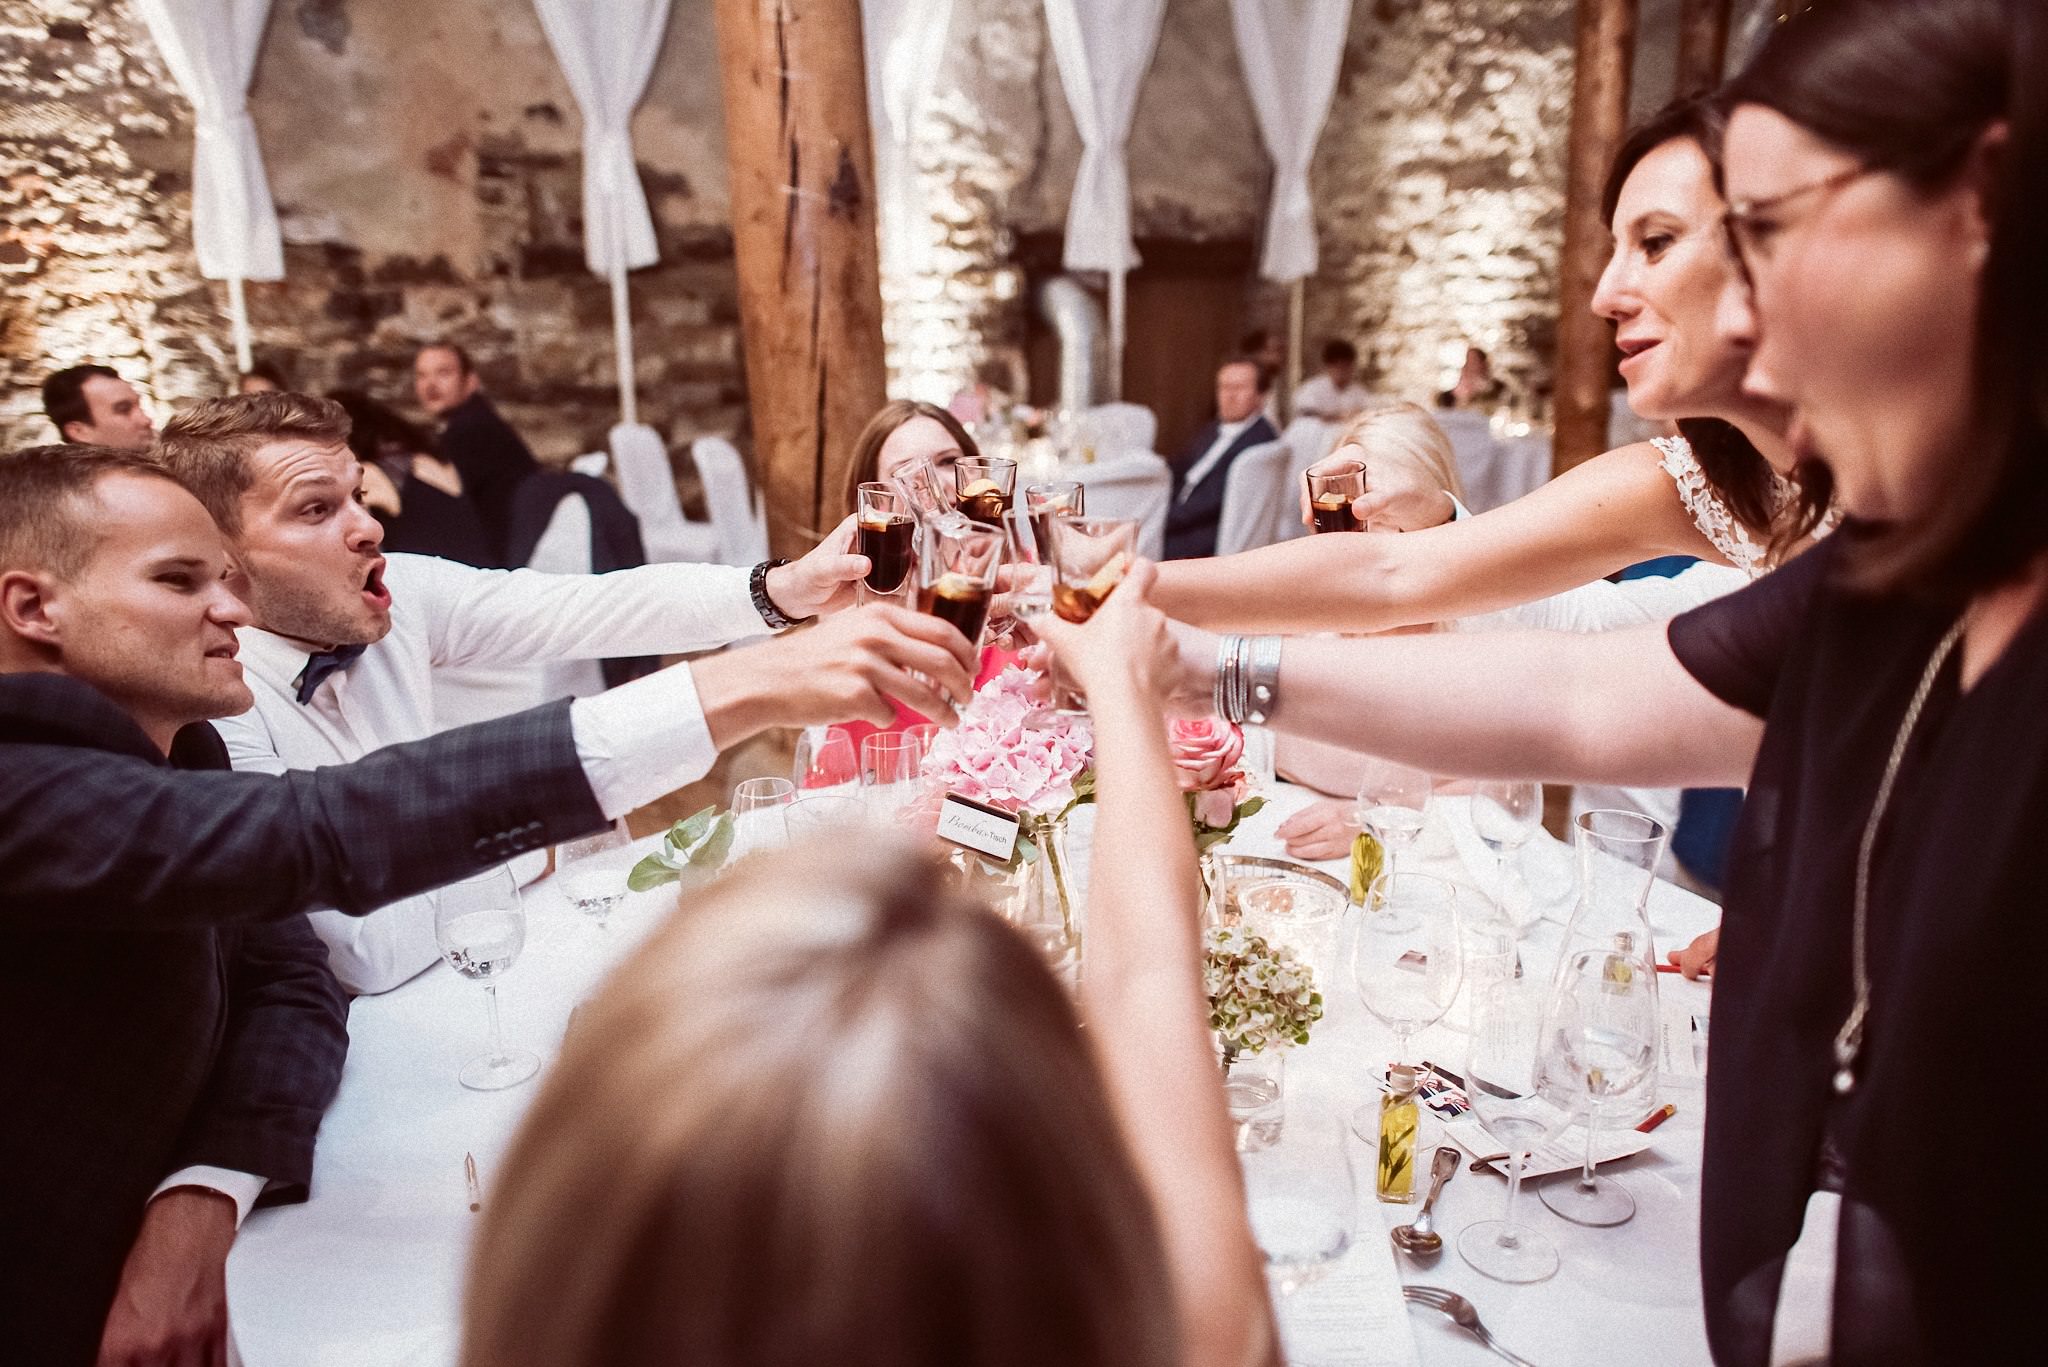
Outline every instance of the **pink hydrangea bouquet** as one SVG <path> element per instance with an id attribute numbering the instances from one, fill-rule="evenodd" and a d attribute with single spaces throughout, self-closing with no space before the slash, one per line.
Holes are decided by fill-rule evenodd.
<path id="1" fill-rule="evenodd" d="M 1185 795 L 1199 853 L 1229 838 L 1242 820 L 1263 808 L 1265 798 L 1251 795 L 1251 781 L 1240 766 L 1244 747 L 1243 731 L 1236 725 L 1213 717 L 1191 720 L 1176 719 L 1169 723 L 1169 740 L 1180 788 Z"/>
<path id="2" fill-rule="evenodd" d="M 929 787 L 1013 812 L 1057 813 L 1085 795 L 1093 750 L 1092 733 L 1085 717 L 1045 712 L 1035 690 L 1039 672 L 1011 665 L 980 689 L 963 712 L 956 727 L 939 732 L 924 763 L 922 773 Z"/>

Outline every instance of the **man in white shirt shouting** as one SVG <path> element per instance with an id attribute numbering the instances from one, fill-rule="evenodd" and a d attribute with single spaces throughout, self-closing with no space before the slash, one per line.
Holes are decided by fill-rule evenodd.
<path id="1" fill-rule="evenodd" d="M 294 393 L 212 399 L 181 412 L 165 426 L 155 454 L 198 496 L 225 531 L 246 581 L 237 584 L 256 621 L 238 634 L 255 707 L 216 724 L 237 770 L 279 772 L 344 762 L 432 732 L 437 669 L 693 652 L 764 633 L 849 605 L 868 562 L 846 552 L 845 526 L 799 562 L 740 567 L 663 564 L 586 577 L 480 570 L 428 557 L 380 554 L 381 528 L 359 502 L 360 467 L 346 445 L 348 417 L 332 402 Z M 870 607 L 838 614 L 813 631 L 693 662 L 680 732 L 692 778 L 707 772 L 721 748 L 769 727 L 891 717 L 890 697 L 937 718 L 966 696 L 932 650 L 946 624 L 902 609 Z M 383 992 L 438 960 L 429 893 L 359 917 L 316 911 L 311 918 L 342 984 L 357 992 Z M 675 765 L 677 757 L 620 755 L 613 762 Z"/>

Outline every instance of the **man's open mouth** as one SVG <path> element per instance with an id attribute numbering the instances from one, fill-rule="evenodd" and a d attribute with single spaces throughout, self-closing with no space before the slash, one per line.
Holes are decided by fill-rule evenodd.
<path id="1" fill-rule="evenodd" d="M 390 595 L 383 582 L 385 562 L 380 558 L 368 569 L 361 587 L 362 594 L 374 604 L 381 605 L 389 605 Z"/>

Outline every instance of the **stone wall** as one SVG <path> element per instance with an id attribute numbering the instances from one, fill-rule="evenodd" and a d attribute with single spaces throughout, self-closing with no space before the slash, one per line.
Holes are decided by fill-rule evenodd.
<path id="1" fill-rule="evenodd" d="M 445 0 L 407 7 L 374 0 L 276 0 L 251 102 L 285 231 L 288 280 L 248 287 L 259 349 L 310 389 L 349 384 L 409 405 L 408 358 L 420 341 L 448 335 L 476 353 L 490 387 L 548 459 L 597 448 L 616 415 L 608 288 L 582 266 L 578 112 L 525 0 Z M 1571 0 L 1357 0 L 1340 89 L 1315 165 L 1324 265 L 1308 286 L 1308 339 L 1354 335 L 1383 387 L 1419 395 L 1437 387 L 1467 337 L 1482 342 L 1521 384 L 1547 384 L 1570 75 Z M 46 438 L 33 386 L 48 369 L 89 357 L 117 364 L 162 407 L 223 390 L 231 378 L 222 285 L 198 279 L 188 244 L 191 121 L 126 0 L 0 0 L 0 445 Z M 896 389 L 942 399 L 984 361 L 997 362 L 1020 390 L 1026 308 L 1017 236 L 1059 232 L 1080 151 L 1035 0 L 959 0 L 932 104 L 913 141 L 923 203 L 913 267 L 884 280 L 892 376 Z M 744 433 L 745 414 L 711 0 L 677 0 L 634 135 L 664 259 L 632 276 L 642 412 L 679 448 L 700 431 Z M 1270 176 L 1234 50 L 1227 0 L 1172 0 L 1131 140 L 1136 229 L 1141 239 L 1244 244 L 1260 234 Z M 1676 0 L 1644 0 L 1639 110 L 1668 91 Z M 1247 315 L 1270 326 L 1283 317 L 1279 290 L 1247 279 Z"/>

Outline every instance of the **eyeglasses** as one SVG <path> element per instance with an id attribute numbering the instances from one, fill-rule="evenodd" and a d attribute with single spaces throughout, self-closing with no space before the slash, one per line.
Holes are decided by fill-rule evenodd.
<path id="1" fill-rule="evenodd" d="M 1775 195 L 1751 199 L 1732 199 L 1723 217 L 1723 224 L 1730 250 L 1747 280 L 1753 283 L 1758 267 L 1766 260 L 1771 241 L 1783 226 L 1781 210 L 1785 205 L 1803 198 L 1833 194 L 1856 180 L 1872 173 L 1876 167 L 1855 166 Z"/>

